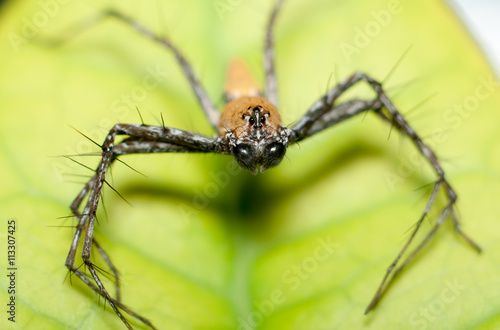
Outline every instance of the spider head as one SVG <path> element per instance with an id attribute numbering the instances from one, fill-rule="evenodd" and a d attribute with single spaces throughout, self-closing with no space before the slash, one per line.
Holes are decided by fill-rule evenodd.
<path id="1" fill-rule="evenodd" d="M 221 115 L 220 124 L 219 135 L 226 140 L 231 147 L 231 152 L 240 166 L 254 173 L 262 172 L 271 167 L 278 165 L 282 160 L 286 152 L 288 141 L 288 130 L 281 125 L 281 119 L 277 108 L 264 98 L 253 96 L 236 99 L 227 103 Z"/>

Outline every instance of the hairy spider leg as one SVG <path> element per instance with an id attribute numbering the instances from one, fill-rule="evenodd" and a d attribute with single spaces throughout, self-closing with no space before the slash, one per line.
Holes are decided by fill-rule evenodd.
<path id="1" fill-rule="evenodd" d="M 263 61 L 263 66 L 266 79 L 265 89 L 265 93 L 264 95 L 268 101 L 276 107 L 279 107 L 278 88 L 278 84 L 275 70 L 275 61 L 274 38 L 274 27 L 276 23 L 278 15 L 280 12 L 284 2 L 284 0 L 277 0 L 274 5 L 269 18 L 266 29 L 265 43 Z"/>
<path id="2" fill-rule="evenodd" d="M 219 140 L 214 140 L 188 132 L 166 127 L 126 124 L 117 124 L 109 132 L 102 147 L 102 157 L 93 177 L 86 184 L 71 204 L 71 210 L 78 222 L 66 261 L 66 265 L 70 272 L 74 274 L 93 290 L 106 299 L 127 328 L 132 328 L 120 309 L 154 329 L 153 324 L 147 319 L 134 312 L 121 303 L 118 271 L 103 248 L 98 244 L 93 235 L 97 209 L 108 168 L 118 156 L 136 153 L 185 152 L 204 152 L 229 153 L 229 147 Z M 219 119 L 220 115 L 185 57 L 168 39 L 156 34 L 131 18 L 114 10 L 107 10 L 101 16 L 77 25 L 74 34 L 80 33 L 97 24 L 107 17 L 114 17 L 136 30 L 140 34 L 162 45 L 173 52 L 189 82 L 210 124 L 217 130 L 219 125 Z M 274 69 L 274 52 L 272 40 L 272 31 L 275 19 L 283 1 L 276 1 L 266 32 L 265 58 L 264 63 L 268 85 L 274 84 L 266 94 L 277 100 L 276 93 L 276 79 Z M 114 274 L 116 283 L 116 300 L 111 297 L 102 283 L 96 271 L 96 267 L 90 260 L 92 245 L 96 248 Z M 88 268 L 95 283 L 75 265 L 75 257 L 83 231 L 85 231 L 82 253 L 84 264 Z M 127 135 L 130 137 L 114 146 L 115 135 Z M 82 213 L 78 210 L 87 194 L 88 199 Z M 52 43 L 58 45 L 67 41 L 66 39 Z M 237 67 L 229 71 L 236 74 Z"/>
<path id="3" fill-rule="evenodd" d="M 397 256 L 387 269 L 385 274 L 374 296 L 366 309 L 365 314 L 375 307 L 397 275 L 413 260 L 416 255 L 431 238 L 444 221 L 450 215 L 454 225 L 455 231 L 478 252 L 482 251 L 480 247 L 462 231 L 453 207 L 458 196 L 447 179 L 435 153 L 417 134 L 393 104 L 382 87 L 382 84 L 364 73 L 357 72 L 328 91 L 324 96 L 316 101 L 305 114 L 291 129 L 290 142 L 297 142 L 313 135 L 322 130 L 365 111 L 372 110 L 379 116 L 390 123 L 401 132 L 410 138 L 421 154 L 433 168 L 437 176 L 432 192 L 425 207 L 410 236 Z M 413 240 L 421 225 L 435 203 L 438 191 L 443 187 L 449 201 L 443 209 L 435 224 L 416 248 L 410 254 L 396 270 L 395 268 Z M 360 81 L 364 81 L 370 85 L 377 94 L 377 98 L 371 101 L 365 101 L 356 99 L 334 106 L 336 100 L 345 92 Z"/>
<path id="4" fill-rule="evenodd" d="M 134 20 L 113 10 L 104 13 L 104 17 L 112 16 L 127 24 L 141 34 L 161 44 L 174 53 L 210 123 L 219 133 L 219 138 L 214 140 L 192 133 L 171 128 L 129 124 L 116 124 L 108 135 L 102 147 L 102 158 L 95 174 L 87 183 L 71 205 L 71 209 L 78 222 L 66 263 L 67 267 L 85 283 L 108 301 L 114 310 L 127 327 L 132 328 L 119 309 L 120 309 L 153 328 L 151 322 L 130 310 L 119 301 L 119 288 L 117 284 L 117 299 L 113 299 L 107 292 L 100 280 L 95 267 L 90 261 L 91 247 L 95 247 L 114 273 L 118 282 L 117 271 L 104 251 L 93 237 L 96 211 L 108 168 L 118 156 L 135 153 L 178 152 L 198 152 L 231 153 L 229 141 L 225 135 L 228 131 L 235 132 L 239 138 L 252 134 L 252 127 L 259 128 L 258 132 L 262 132 L 263 123 L 268 124 L 269 132 L 282 128 L 278 110 L 277 80 L 275 70 L 273 29 L 284 0 L 276 0 L 267 25 L 263 63 L 266 79 L 264 98 L 258 94 L 258 87 L 247 73 L 244 66 L 236 63 L 230 71 L 225 95 L 234 98 L 227 103 L 219 121 L 219 114 L 186 59 L 169 40 L 155 34 Z M 387 96 L 380 83 L 362 73 L 357 73 L 327 92 L 322 98 L 315 102 L 291 130 L 286 131 L 286 143 L 296 143 L 325 129 L 365 111 L 372 110 L 383 119 L 389 122 L 410 138 L 434 169 L 438 177 L 426 206 L 413 232 L 401 251 L 388 269 L 376 293 L 366 311 L 373 309 L 383 295 L 389 285 L 431 238 L 447 217 L 451 215 L 456 231 L 479 252 L 479 247 L 461 231 L 453 206 L 456 200 L 456 194 L 447 180 L 434 152 L 424 143 L 402 116 Z M 394 269 L 412 241 L 423 220 L 433 206 L 438 192 L 441 187 L 445 189 L 449 201 L 436 223 L 421 242 L 397 269 Z M 379 96 L 373 100 L 354 99 L 338 104 L 334 103 L 348 88 L 363 80 L 370 84 Z M 85 266 L 88 267 L 95 285 L 74 263 L 77 248 L 83 231 L 85 232 L 82 254 Z M 130 137 L 114 146 L 115 135 L 126 135 Z M 79 206 L 88 194 L 88 200 L 82 213 L 79 212 Z M 241 113 L 230 107 L 235 105 L 248 107 Z M 238 130 L 246 125 L 246 129 Z"/>
<path id="5" fill-rule="evenodd" d="M 102 146 L 102 157 L 93 177 L 87 183 L 71 205 L 71 209 L 78 222 L 74 236 L 66 262 L 67 268 L 92 289 L 105 298 L 115 312 L 129 329 L 133 329 L 120 310 L 120 309 L 154 329 L 153 324 L 147 319 L 134 312 L 119 301 L 119 287 L 117 283 L 117 299 L 112 298 L 103 285 L 96 270 L 100 270 L 90 261 L 92 245 L 96 248 L 103 257 L 114 273 L 117 274 L 116 269 L 110 261 L 108 256 L 93 237 L 97 210 L 103 187 L 106 182 L 106 174 L 111 164 L 120 155 L 136 153 L 183 152 L 221 152 L 220 142 L 200 135 L 168 127 L 162 127 L 134 124 L 117 124 L 111 129 Z M 84 231 L 82 257 L 85 267 L 89 270 L 94 283 L 75 265 L 75 258 L 78 246 Z M 114 141 L 117 135 L 125 135 L 130 137 L 115 145 Z M 86 195 L 89 195 L 82 213 L 78 210 Z M 118 276 L 115 281 L 119 281 Z"/>
<path id="6" fill-rule="evenodd" d="M 175 57 L 190 85 L 208 121 L 216 131 L 218 128 L 218 123 L 220 114 L 213 102 L 206 91 L 192 67 L 184 55 L 169 39 L 154 32 L 137 21 L 122 13 L 113 9 L 108 9 L 99 15 L 78 23 L 71 28 L 67 29 L 66 37 L 45 39 L 38 40 L 39 42 L 55 46 L 59 46 L 69 41 L 76 35 L 80 34 L 97 25 L 107 18 L 112 17 L 123 23 L 145 37 L 152 40 L 171 51 Z"/>

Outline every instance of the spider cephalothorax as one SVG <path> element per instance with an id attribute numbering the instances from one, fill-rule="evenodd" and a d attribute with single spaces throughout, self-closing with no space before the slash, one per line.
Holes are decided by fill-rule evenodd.
<path id="1" fill-rule="evenodd" d="M 284 156 L 288 145 L 289 130 L 282 126 L 280 115 L 276 107 L 264 98 L 259 96 L 244 96 L 231 101 L 226 104 L 221 115 L 219 127 L 219 135 L 229 146 L 231 154 L 234 156 L 239 165 L 255 174 L 259 172 L 259 167 L 261 172 L 280 163 Z"/>

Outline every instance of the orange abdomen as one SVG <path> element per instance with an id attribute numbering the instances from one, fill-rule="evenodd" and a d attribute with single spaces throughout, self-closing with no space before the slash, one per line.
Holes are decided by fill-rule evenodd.
<path id="1" fill-rule="evenodd" d="M 228 68 L 226 77 L 226 81 L 224 87 L 224 91 L 225 97 L 228 102 L 245 96 L 260 96 L 260 88 L 255 80 L 252 76 L 248 68 L 242 60 L 236 59 L 231 61 Z"/>

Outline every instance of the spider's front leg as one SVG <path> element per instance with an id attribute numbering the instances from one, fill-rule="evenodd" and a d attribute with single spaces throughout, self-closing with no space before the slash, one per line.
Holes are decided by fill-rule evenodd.
<path id="1" fill-rule="evenodd" d="M 476 250 L 480 252 L 480 247 L 461 230 L 456 213 L 453 207 L 458 196 L 447 179 L 435 153 L 429 146 L 425 144 L 397 109 L 389 98 L 379 82 L 364 73 L 358 72 L 328 91 L 323 97 L 314 103 L 311 107 L 292 129 L 290 142 L 297 142 L 353 116 L 372 109 L 377 115 L 394 126 L 401 132 L 410 138 L 421 154 L 432 166 L 437 176 L 433 189 L 425 207 L 411 234 L 400 252 L 388 268 L 375 294 L 365 312 L 366 314 L 375 307 L 380 300 L 390 284 L 413 259 L 416 255 L 431 238 L 446 219 L 451 216 L 456 232 L 462 237 Z M 425 218 L 429 213 L 435 203 L 440 187 L 445 190 L 448 200 L 435 224 L 420 243 L 397 268 L 399 262 L 413 240 L 421 226 Z M 346 91 L 360 81 L 365 81 L 377 92 L 377 98 L 373 100 L 363 100 L 357 99 L 336 105 L 334 105 L 338 98 Z"/>
<path id="2" fill-rule="evenodd" d="M 106 175 L 111 164 L 119 156 L 134 153 L 185 152 L 221 152 L 221 146 L 219 141 L 210 139 L 200 135 L 172 128 L 132 124 L 117 124 L 109 132 L 102 146 L 102 157 L 93 177 L 86 184 L 71 205 L 71 209 L 78 222 L 74 236 L 66 262 L 67 268 L 87 285 L 105 299 L 128 328 L 133 329 L 120 310 L 124 311 L 154 329 L 153 324 L 147 319 L 134 312 L 120 302 L 118 272 L 111 262 L 109 257 L 93 237 L 97 208 L 104 184 L 107 184 Z M 112 298 L 101 281 L 97 273 L 99 269 L 90 261 L 92 246 L 96 248 L 115 275 L 116 279 L 116 299 Z M 91 279 L 81 270 L 75 266 L 75 258 L 79 243 L 83 232 L 85 232 L 82 250 L 82 258 L 85 266 L 91 274 Z M 125 135 L 130 137 L 115 145 L 114 142 L 117 135 Z M 83 213 L 78 210 L 86 195 L 89 195 Z"/>
<path id="3" fill-rule="evenodd" d="M 277 92 L 278 86 L 277 79 L 275 69 L 275 61 L 274 38 L 273 34 L 276 21 L 279 13 L 283 5 L 284 0 L 277 0 L 275 3 L 267 24 L 265 38 L 265 43 L 263 61 L 263 66 L 265 74 L 265 96 L 267 100 L 271 102 L 274 106 L 279 107 L 278 90 Z"/>
<path id="4" fill-rule="evenodd" d="M 58 38 L 48 38 L 36 39 L 42 44 L 53 46 L 59 46 L 69 41 L 74 37 L 82 33 L 99 24 L 108 18 L 112 18 L 117 20 L 138 33 L 172 52 L 190 85 L 200 105 L 203 110 L 208 121 L 215 130 L 218 130 L 219 112 L 203 86 L 193 68 L 179 48 L 168 38 L 155 32 L 139 22 L 128 16 L 114 9 L 108 9 L 98 15 L 77 23 L 73 26 L 66 29 L 66 35 Z"/>

